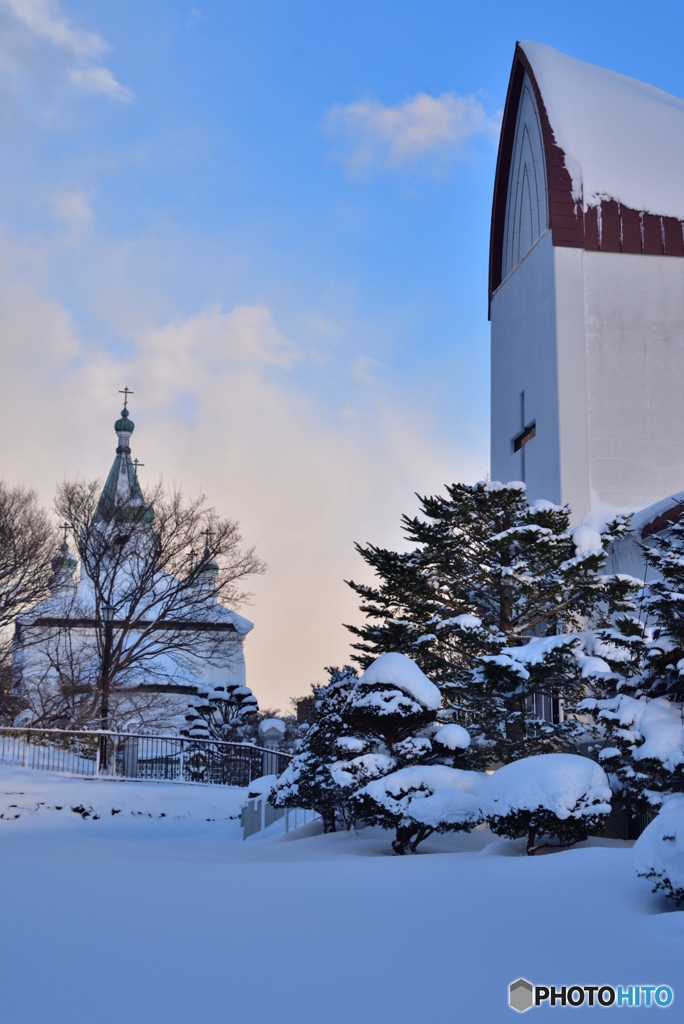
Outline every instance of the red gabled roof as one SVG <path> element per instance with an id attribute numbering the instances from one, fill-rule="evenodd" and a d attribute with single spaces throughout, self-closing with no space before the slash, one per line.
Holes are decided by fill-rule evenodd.
<path id="1" fill-rule="evenodd" d="M 545 58 L 547 75 L 555 54 L 560 62 L 570 63 L 576 79 L 586 68 L 587 78 L 602 75 L 614 91 L 606 105 L 606 118 L 615 110 L 617 88 L 624 88 L 626 107 L 638 95 L 646 112 L 663 108 L 665 116 L 655 124 L 654 132 L 661 131 L 665 141 L 679 130 L 683 104 L 681 100 L 622 75 L 578 61 L 538 44 L 517 43 L 509 84 L 499 144 L 491 222 L 489 292 L 490 298 L 502 281 L 502 264 L 508 183 L 514 144 L 517 115 L 524 75 L 526 71 L 534 91 L 540 117 L 546 161 L 548 196 L 548 220 L 554 246 L 577 247 L 597 251 L 650 254 L 684 257 L 684 220 L 663 211 L 635 209 L 611 195 L 610 185 L 601 189 L 604 194 L 585 196 L 578 194 L 578 182 L 573 180 L 568 166 L 569 162 L 555 135 L 533 65 L 524 48 Z M 594 134 L 602 112 L 599 95 L 596 100 L 592 130 Z M 681 173 L 681 164 L 677 161 L 677 173 Z M 653 153 L 657 165 L 659 153 Z M 643 98 L 637 92 L 638 88 L 643 91 Z M 576 160 L 574 170 L 577 178 Z"/>

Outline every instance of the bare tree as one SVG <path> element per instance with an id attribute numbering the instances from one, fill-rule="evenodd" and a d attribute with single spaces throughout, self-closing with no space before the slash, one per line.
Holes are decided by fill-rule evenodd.
<path id="1" fill-rule="evenodd" d="M 160 483 L 145 498 L 128 493 L 120 499 L 96 482 L 73 481 L 59 486 L 55 506 L 73 539 L 80 562 L 81 583 L 66 590 L 50 614 L 25 617 L 22 632 L 25 644 L 35 644 L 40 636 L 40 671 L 33 673 L 36 694 L 40 688 L 62 695 L 63 713 L 80 722 L 120 728 L 129 717 L 150 716 L 143 694 L 154 695 L 151 704 L 159 707 L 164 694 L 197 693 L 195 673 L 205 665 L 227 668 L 242 648 L 238 617 L 228 610 L 246 599 L 243 582 L 266 568 L 252 548 L 243 549 L 237 522 L 220 517 L 203 496 L 187 500 L 180 491 L 167 492 Z M 48 718 L 56 709 L 45 707 Z"/>
<path id="2" fill-rule="evenodd" d="M 57 535 L 48 513 L 39 506 L 36 494 L 32 491 L 19 487 L 11 489 L 0 481 L 0 664 L 6 666 L 12 643 L 12 627 L 17 617 L 28 610 L 47 596 L 49 580 L 52 574 L 51 560 L 57 549 Z"/>

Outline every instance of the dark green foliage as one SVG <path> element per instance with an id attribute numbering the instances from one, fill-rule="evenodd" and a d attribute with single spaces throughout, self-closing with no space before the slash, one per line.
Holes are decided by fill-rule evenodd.
<path id="1" fill-rule="evenodd" d="M 534 810 L 521 809 L 503 816 L 492 816 L 488 822 L 491 831 L 498 835 L 513 839 L 524 835 L 527 839 L 526 851 L 528 855 L 534 855 L 538 850 L 552 845 L 569 846 L 584 841 L 591 836 L 602 834 L 607 816 L 599 814 L 585 814 L 579 817 L 559 818 L 552 812 L 541 807 Z M 545 838 L 545 842 L 535 845 L 539 838 Z"/>
<path id="2" fill-rule="evenodd" d="M 652 546 L 641 545 L 645 560 L 658 575 L 643 588 L 640 608 L 642 619 L 623 617 L 614 628 L 600 633 L 603 644 L 602 657 L 610 664 L 611 674 L 593 679 L 593 697 L 583 704 L 594 716 L 600 740 L 597 746 L 602 766 L 613 775 L 625 809 L 632 815 L 653 812 L 668 794 L 684 792 L 684 766 L 681 762 L 681 741 L 677 739 L 684 707 L 684 526 L 676 522 L 652 538 Z"/>
<path id="3" fill-rule="evenodd" d="M 603 533 L 601 549 L 578 554 L 569 527 L 569 509 L 546 502 L 527 503 L 523 485 L 481 482 L 473 487 L 457 483 L 446 488 L 446 496 L 422 497 L 420 517 L 402 517 L 403 530 L 414 548 L 404 554 L 369 545 L 356 548 L 380 580 L 374 587 L 348 583 L 360 598 L 367 621 L 362 627 L 347 626 L 356 637 L 356 660 L 365 667 L 382 652 L 396 651 L 409 655 L 442 690 L 445 703 L 474 736 L 469 763 L 475 768 L 496 761 L 563 749 L 577 730 L 561 713 L 540 715 L 532 694 L 547 697 L 546 709 L 570 709 L 584 693 L 571 644 L 552 649 L 542 662 L 527 664 L 523 671 L 506 650 L 523 646 L 533 637 L 571 634 L 588 626 L 607 626 L 613 613 L 630 609 L 631 584 L 625 579 L 601 577 L 606 546 L 626 529 L 624 521 L 616 521 Z"/>

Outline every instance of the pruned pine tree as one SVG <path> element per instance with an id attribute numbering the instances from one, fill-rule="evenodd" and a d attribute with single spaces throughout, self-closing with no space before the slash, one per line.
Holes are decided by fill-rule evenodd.
<path id="1" fill-rule="evenodd" d="M 344 719 L 343 712 L 357 681 L 357 672 L 353 667 L 328 668 L 329 682 L 324 686 L 312 685 L 313 709 L 313 720 L 304 736 L 301 749 L 281 776 L 269 800 L 277 807 L 297 806 L 313 808 L 321 815 L 325 832 L 334 832 L 339 822 L 349 829 L 354 821 L 349 806 L 349 792 L 334 781 L 330 768 L 347 755 L 365 753 L 371 749 L 370 744 L 354 735 L 353 727 Z"/>
<path id="2" fill-rule="evenodd" d="M 396 832 L 391 848 L 399 855 L 416 853 L 418 845 L 435 832 L 470 831 L 483 820 L 479 797 L 483 775 L 477 772 L 454 769 L 441 764 L 407 766 L 381 778 L 373 780 L 354 794 L 353 803 L 359 817 Z M 448 729 L 458 726 L 444 726 Z"/>
<path id="3" fill-rule="evenodd" d="M 684 792 L 684 753 L 682 735 L 684 720 L 684 526 L 677 523 L 653 538 L 653 546 L 642 545 L 644 557 L 656 574 L 644 588 L 640 605 L 642 619 L 626 616 L 616 624 L 617 628 L 600 633 L 601 649 L 597 652 L 608 664 L 609 672 L 597 673 L 593 681 L 593 696 L 583 706 L 594 715 L 599 733 L 598 755 L 602 764 L 614 777 L 626 810 L 633 815 L 656 811 L 668 795 Z"/>
<path id="4" fill-rule="evenodd" d="M 491 829 L 495 834 L 516 840 L 523 833 L 526 837 L 526 851 L 529 856 L 546 846 L 570 846 L 602 832 L 611 809 L 612 794 L 607 776 L 600 766 L 587 757 L 566 753 L 535 756 L 518 760 L 502 767 L 489 778 L 480 795 L 482 809 Z"/>
<path id="5" fill-rule="evenodd" d="M 417 816 L 397 814 L 397 804 L 388 799 L 388 790 L 368 785 L 382 779 L 392 789 L 392 780 L 408 768 L 421 769 L 420 781 L 412 775 L 405 796 L 419 790 L 427 796 L 428 776 L 423 770 L 435 765 L 457 767 L 470 740 L 468 732 L 455 723 L 440 725 L 441 693 L 416 664 L 400 653 L 388 652 L 377 658 L 357 681 L 344 706 L 342 718 L 353 732 L 356 743 L 363 743 L 362 752 L 332 766 L 331 771 L 334 781 L 349 795 L 354 814 L 373 824 L 394 828 L 396 832 L 393 847 L 397 853 L 415 852 L 416 846 L 438 827 L 438 823 L 420 821 Z"/>
<path id="6" fill-rule="evenodd" d="M 180 729 L 182 735 L 225 741 L 235 740 L 240 728 L 250 716 L 254 716 L 258 711 L 258 702 L 250 689 L 237 682 L 219 683 L 200 690 L 196 696 L 191 696 L 188 701 L 188 711 L 186 715 L 186 726 Z"/>
<path id="7" fill-rule="evenodd" d="M 544 659 L 521 666 L 505 651 L 528 644 L 533 637 L 573 634 L 590 626 L 609 626 L 614 613 L 631 610 L 632 583 L 626 578 L 603 575 L 605 550 L 612 540 L 628 528 L 624 519 L 614 521 L 600 536 L 587 527 L 570 530 L 569 509 L 543 501 L 528 503 L 522 483 L 481 482 L 473 486 L 455 484 L 446 488 L 446 496 L 421 497 L 421 515 L 401 519 L 411 550 L 402 554 L 370 545 L 356 548 L 380 580 L 374 587 L 348 582 L 359 596 L 367 621 L 362 627 L 347 626 L 356 637 L 357 660 L 364 668 L 375 656 L 391 649 L 409 655 L 442 691 L 445 703 L 472 734 L 471 767 L 483 767 L 489 762 L 562 749 L 573 730 L 563 715 L 583 693 L 569 645 L 549 648 Z"/>

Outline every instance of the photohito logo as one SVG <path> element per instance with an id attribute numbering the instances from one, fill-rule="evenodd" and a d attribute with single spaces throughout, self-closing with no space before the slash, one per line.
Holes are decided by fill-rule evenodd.
<path id="1" fill-rule="evenodd" d="M 534 985 L 525 979 L 521 978 L 509 985 L 509 1006 L 521 1013 L 533 1007 L 542 1005 L 579 1007 L 585 1005 L 603 1007 L 613 1006 L 646 1007 L 666 1007 L 672 1004 L 674 997 L 673 989 L 666 985 L 642 985 L 622 986 L 600 985 L 544 986 Z"/>

